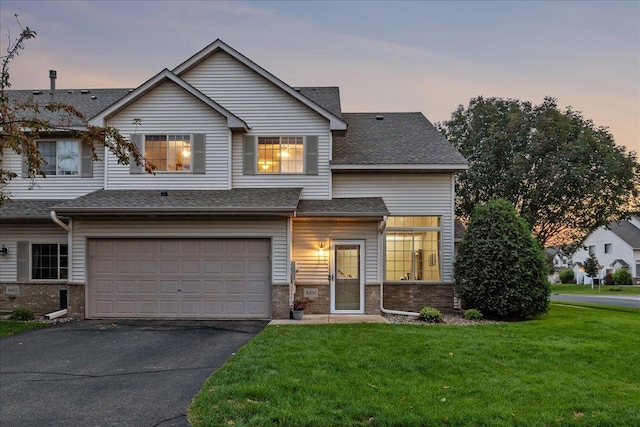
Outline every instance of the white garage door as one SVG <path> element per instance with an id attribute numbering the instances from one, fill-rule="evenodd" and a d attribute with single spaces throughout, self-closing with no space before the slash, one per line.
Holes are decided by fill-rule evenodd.
<path id="1" fill-rule="evenodd" d="M 270 241 L 262 239 L 93 239 L 88 241 L 89 269 L 88 302 L 87 318 L 200 318 L 233 319 L 265 319 L 271 317 L 270 302 Z"/>

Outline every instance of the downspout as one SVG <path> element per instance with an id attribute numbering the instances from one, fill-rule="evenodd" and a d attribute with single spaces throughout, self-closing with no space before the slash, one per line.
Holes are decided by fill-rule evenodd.
<path id="1" fill-rule="evenodd" d="M 54 210 L 52 210 L 50 214 L 52 220 L 66 231 L 69 232 L 70 230 L 70 226 L 61 221 Z"/>
<path id="2" fill-rule="evenodd" d="M 414 312 L 402 311 L 389 309 L 385 309 L 383 305 L 384 298 L 383 289 L 384 285 L 383 284 L 385 278 L 381 277 L 380 284 L 380 309 L 382 313 L 394 315 L 401 315 L 418 317 L 420 313 Z M 380 233 L 383 237 L 386 230 L 387 218 L 385 216 L 379 228 Z"/>

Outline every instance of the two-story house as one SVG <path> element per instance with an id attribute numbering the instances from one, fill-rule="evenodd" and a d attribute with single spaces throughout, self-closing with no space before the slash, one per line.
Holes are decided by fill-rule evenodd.
<path id="1" fill-rule="evenodd" d="M 577 265 L 573 268 L 583 273 L 583 263 L 590 255 L 594 255 L 602 267 L 598 277 L 602 280 L 606 274 L 611 274 L 620 269 L 627 269 L 636 283 L 640 283 L 640 217 L 635 216 L 625 221 L 613 222 L 606 226 L 598 229 L 589 235 L 583 243 L 582 247 L 573 254 L 572 259 Z M 584 274 L 580 274 L 578 283 L 591 284 L 591 279 Z"/>
<path id="2" fill-rule="evenodd" d="M 467 162 L 421 113 L 342 113 L 338 87 L 291 87 L 219 39 L 172 70 L 165 69 L 134 90 L 97 90 L 11 91 L 11 96 L 71 103 L 87 114 L 92 124 L 115 127 L 134 142 L 157 169 L 154 175 L 143 173 L 141 166 L 122 166 L 108 150 L 100 150 L 100 160 L 92 162 L 85 146 L 63 135 L 43 139 L 38 145 L 47 162 L 47 178 L 15 178 L 4 189 L 13 200 L 0 207 L 0 242 L 8 251 L 0 257 L 1 309 L 25 307 L 41 311 L 56 310 L 60 292 L 67 295 L 70 314 L 88 318 L 212 318 L 217 319 L 288 318 L 291 300 L 304 295 L 313 300 L 310 313 L 379 313 L 386 310 L 415 311 L 427 305 L 446 310 L 453 308 L 454 210 L 454 174 L 467 168 Z M 19 173 L 23 162 L 16 154 L 5 153 L 4 163 Z"/>

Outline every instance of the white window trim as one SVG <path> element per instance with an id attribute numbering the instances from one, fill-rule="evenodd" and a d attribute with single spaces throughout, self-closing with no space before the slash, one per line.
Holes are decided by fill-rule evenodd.
<path id="1" fill-rule="evenodd" d="M 82 160 L 81 147 L 82 141 L 78 139 L 72 138 L 67 139 L 41 139 L 36 141 L 36 144 L 41 143 L 56 143 L 56 173 L 54 174 L 46 173 L 47 179 L 59 179 L 80 178 L 82 174 L 81 168 L 82 166 Z M 75 174 L 58 174 L 58 165 L 59 163 L 57 145 L 60 142 L 77 142 L 77 170 Z"/>
<path id="2" fill-rule="evenodd" d="M 263 176 L 280 176 L 293 175 L 295 176 L 306 175 L 307 168 L 306 161 L 307 147 L 306 140 L 306 136 L 296 135 L 260 135 L 256 137 L 255 141 L 256 147 L 256 175 Z M 282 145 L 282 138 L 301 138 L 303 150 L 302 155 L 302 172 L 273 172 L 271 173 L 261 172 L 260 159 L 260 138 L 278 138 L 279 142 L 279 145 Z"/>
<path id="3" fill-rule="evenodd" d="M 152 132 L 154 133 L 142 134 L 142 153 L 146 156 L 146 144 L 148 136 L 163 136 L 167 138 L 172 135 L 189 136 L 189 143 L 190 155 L 189 159 L 190 163 L 190 170 L 163 170 L 155 169 L 153 173 L 158 174 L 193 174 L 193 151 L 194 133 L 172 132 Z M 168 151 L 167 153 L 167 164 L 168 162 Z M 168 138 L 167 140 L 164 142 L 168 142 Z M 169 148 L 167 145 L 167 151 Z"/>
<path id="4" fill-rule="evenodd" d="M 409 283 L 427 284 L 430 283 L 442 283 L 442 264 L 443 230 L 442 226 L 438 227 L 401 227 L 387 226 L 383 238 L 383 268 L 382 274 L 384 283 L 402 283 L 400 284 Z M 391 232 L 400 231 L 410 231 L 414 233 L 417 231 L 435 231 L 439 232 L 438 249 L 438 263 L 440 280 L 390 280 L 386 279 L 387 273 L 386 268 L 387 262 L 387 232 Z M 395 217 L 439 217 L 442 225 L 442 215 L 392 215 L 388 218 Z"/>

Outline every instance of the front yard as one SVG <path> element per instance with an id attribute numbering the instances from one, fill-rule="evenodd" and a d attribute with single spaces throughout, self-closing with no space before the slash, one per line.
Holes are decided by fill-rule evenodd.
<path id="1" fill-rule="evenodd" d="M 506 324 L 469 326 L 435 326 L 378 324 L 298 326 L 270 326 L 235 355 L 206 382 L 190 407 L 189 419 L 196 426 L 234 425 L 239 426 L 413 426 L 436 425 L 546 426 L 550 425 L 635 426 L 640 418 L 640 366 L 637 362 L 640 337 L 638 330 L 640 311 L 624 312 L 614 310 L 552 306 L 550 314 L 533 321 Z"/>

